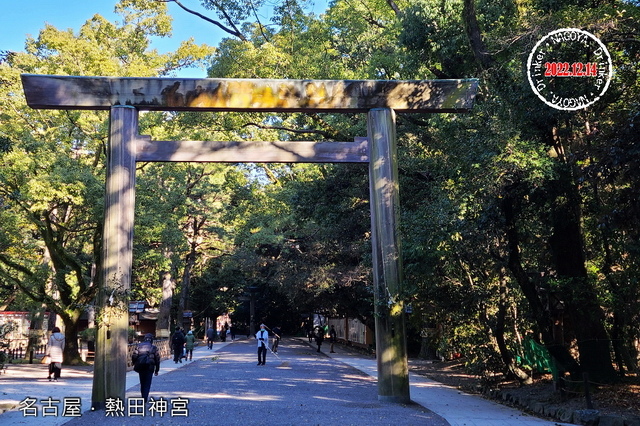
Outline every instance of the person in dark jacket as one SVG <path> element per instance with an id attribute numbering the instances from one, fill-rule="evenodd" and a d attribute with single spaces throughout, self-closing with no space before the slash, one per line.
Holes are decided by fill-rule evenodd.
<path id="1" fill-rule="evenodd" d="M 154 336 L 149 333 L 144 336 L 144 341 L 140 343 L 132 353 L 132 361 L 134 366 L 134 370 L 138 372 L 140 381 L 141 395 L 145 402 L 147 402 L 150 390 L 152 380 L 154 373 L 157 377 L 159 371 L 161 358 L 158 349 L 153 343 Z"/>
<path id="2" fill-rule="evenodd" d="M 317 326 L 315 329 L 315 338 L 317 346 L 317 352 L 320 352 L 321 346 L 323 342 L 324 338 L 324 330 L 321 326 Z"/>
<path id="3" fill-rule="evenodd" d="M 330 353 L 335 353 L 334 348 L 334 346 L 337 340 L 337 334 L 334 325 L 331 325 L 330 332 L 329 330 L 330 342 Z"/>
<path id="4" fill-rule="evenodd" d="M 178 364 L 178 362 L 182 363 L 182 358 L 184 345 L 185 341 L 185 337 L 180 327 L 178 327 L 175 332 L 172 338 L 172 344 L 174 356 L 174 363 Z"/>
<path id="5" fill-rule="evenodd" d="M 212 349 L 213 345 L 213 341 L 215 340 L 216 334 L 215 329 L 214 331 L 213 327 L 209 327 L 206 333 L 208 349 Z"/>

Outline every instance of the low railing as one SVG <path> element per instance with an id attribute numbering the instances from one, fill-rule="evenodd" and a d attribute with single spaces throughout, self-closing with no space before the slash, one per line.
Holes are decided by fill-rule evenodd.
<path id="1" fill-rule="evenodd" d="M 171 350 L 168 339 L 164 339 L 160 340 L 155 340 L 153 343 L 158 349 L 162 360 L 171 358 Z M 128 344 L 127 361 L 127 366 L 130 370 L 133 366 L 131 358 L 134 351 L 138 344 L 139 343 Z"/>
<path id="2" fill-rule="evenodd" d="M 38 359 L 45 355 L 47 350 L 47 344 L 33 346 L 31 350 L 27 353 L 27 345 L 14 342 L 7 348 L 1 348 L 0 351 L 4 352 L 4 363 L 12 363 L 13 360 L 29 358 L 29 363 L 38 362 Z M 161 339 L 153 342 L 158 349 L 162 360 L 171 358 L 171 348 L 168 339 Z M 83 361 L 92 360 L 94 357 L 95 349 L 91 342 L 80 342 L 79 348 Z M 127 364 L 128 368 L 132 368 L 131 356 L 138 343 L 128 344 L 127 353 Z"/>
<path id="3" fill-rule="evenodd" d="M 21 359 L 29 357 L 31 360 L 35 357 L 45 355 L 47 346 L 46 344 L 32 346 L 31 350 L 27 353 L 27 345 L 20 344 L 18 345 L 12 345 L 7 348 L 0 349 L 1 351 L 5 352 L 8 362 L 11 363 L 11 361 L 17 359 Z"/>

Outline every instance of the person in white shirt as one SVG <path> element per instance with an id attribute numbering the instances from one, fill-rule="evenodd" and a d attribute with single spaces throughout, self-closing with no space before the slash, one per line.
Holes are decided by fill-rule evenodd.
<path id="1" fill-rule="evenodd" d="M 256 333 L 256 337 L 258 348 L 258 365 L 265 365 L 266 359 L 266 353 L 269 346 L 269 333 L 266 329 L 265 324 L 260 324 L 260 330 Z"/>

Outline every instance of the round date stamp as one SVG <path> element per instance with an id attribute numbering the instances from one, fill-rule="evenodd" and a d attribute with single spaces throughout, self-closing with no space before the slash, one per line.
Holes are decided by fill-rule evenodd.
<path id="1" fill-rule="evenodd" d="M 549 33 L 538 42 L 530 53 L 527 63 L 527 75 L 530 86 L 536 95 L 546 104 L 559 110 L 572 111 L 586 108 L 596 102 L 607 90 L 610 84 L 613 72 L 611 57 L 605 45 L 594 35 L 584 30 L 572 28 L 563 28 Z"/>

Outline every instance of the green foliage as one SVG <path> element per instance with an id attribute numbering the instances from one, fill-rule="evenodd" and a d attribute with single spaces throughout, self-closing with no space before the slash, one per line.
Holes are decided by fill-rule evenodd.
<path id="1" fill-rule="evenodd" d="M 4 367 L 4 365 L 9 359 L 7 352 L 7 350 L 9 347 L 8 335 L 16 329 L 18 325 L 13 321 L 9 321 L 3 324 L 0 324 L 0 368 Z"/>
<path id="2" fill-rule="evenodd" d="M 0 65 L 0 78 L 4 83 L 0 88 L 0 136 L 4 142 L 0 155 L 0 222 L 4 225 L 0 231 L 0 281 L 5 292 L 3 301 L 12 299 L 11 291 L 17 289 L 31 299 L 45 305 L 62 318 L 69 341 L 73 341 L 78 319 L 83 309 L 93 301 L 98 287 L 93 275 L 101 250 L 101 232 L 104 183 L 104 156 L 107 131 L 108 115 L 102 112 L 56 111 L 31 110 L 25 104 L 19 77 L 20 73 L 87 75 L 155 75 L 166 66 L 165 72 L 181 63 L 192 63 L 205 57 L 211 49 L 187 47 L 179 52 L 166 56 L 148 50 L 150 35 L 166 36 L 170 28 L 164 5 L 155 2 L 123 1 L 118 6 L 125 22 L 119 27 L 96 14 L 75 33 L 71 30 L 60 31 L 49 24 L 42 29 L 37 38 L 26 40 L 26 51 L 9 55 Z M 79 356 L 74 352 L 75 344 L 70 344 L 65 357 L 71 362 Z M 136 9 L 148 7 L 153 10 Z"/>
<path id="3" fill-rule="evenodd" d="M 592 338 L 631 342 L 638 332 L 639 261 L 639 153 L 637 144 L 640 44 L 637 37 L 640 12 L 637 2 L 536 1 L 527 3 L 476 1 L 472 11 L 464 1 L 333 0 L 323 16 L 308 15 L 308 1 L 275 1 L 270 24 L 255 13 L 266 1 L 202 1 L 232 33 L 215 50 L 186 40 L 176 52 L 163 55 L 149 49 L 149 36 L 168 36 L 171 30 L 165 2 L 128 0 L 118 3 L 123 24 L 112 23 L 97 14 L 76 32 L 46 26 L 36 39 L 27 40 L 26 51 L 4 56 L 0 65 L 0 284 L 5 296 L 19 289 L 65 313 L 94 295 L 90 271 L 98 252 L 107 114 L 88 112 L 33 111 L 25 106 L 19 81 L 20 72 L 57 74 L 139 76 L 172 75 L 178 68 L 208 64 L 208 76 L 222 78 L 371 79 L 480 78 L 480 88 L 473 113 L 421 116 L 406 113 L 398 117 L 399 166 L 401 181 L 401 224 L 407 300 L 414 308 L 410 321 L 417 338 L 425 330 L 438 330 L 431 337 L 441 356 L 462 352 L 472 370 L 484 374 L 505 371 L 503 360 L 518 353 L 519 337 L 529 330 L 549 341 L 554 314 L 567 316 L 564 347 Z M 354 316 L 372 324 L 368 192 L 367 171 L 358 165 L 232 165 L 144 164 L 138 168 L 133 295 L 157 305 L 162 301 L 157 277 L 167 270 L 190 286 L 192 309 L 201 317 L 228 311 L 247 316 L 246 303 L 238 301 L 250 287 L 263 302 L 258 317 L 274 319 L 295 329 L 300 316 L 312 312 Z M 540 103 L 529 87 L 524 70 L 528 51 L 549 31 L 566 27 L 583 28 L 599 36 L 611 52 L 616 72 L 608 93 L 588 110 L 571 113 L 554 110 Z M 150 113 L 141 116 L 141 132 L 159 140 L 347 140 L 367 134 L 364 117 L 356 114 Z M 48 283 L 63 291 L 64 306 L 48 297 Z M 504 339 L 507 353 L 499 353 L 498 337 Z M 584 348 L 579 360 L 591 357 Z"/>
<path id="4" fill-rule="evenodd" d="M 14 321 L 9 321 L 0 325 L 0 348 L 1 346 L 3 348 L 7 346 L 5 345 L 7 337 L 9 334 L 18 328 L 18 324 Z"/>
<path id="5" fill-rule="evenodd" d="M 82 339 L 82 340 L 91 341 L 95 341 L 96 337 L 97 329 L 94 327 L 90 328 L 87 328 L 78 333 L 78 337 Z"/>
<path id="6" fill-rule="evenodd" d="M 443 74 L 436 77 L 441 78 L 460 78 L 470 76 L 468 68 L 469 56 L 466 37 L 461 15 L 462 1 L 449 1 L 445 2 L 426 0 L 414 2 L 403 12 L 402 19 L 402 31 L 398 38 L 400 43 L 411 52 L 407 57 L 408 65 L 415 69 L 416 75 L 433 74 L 433 70 L 440 70 Z"/>

